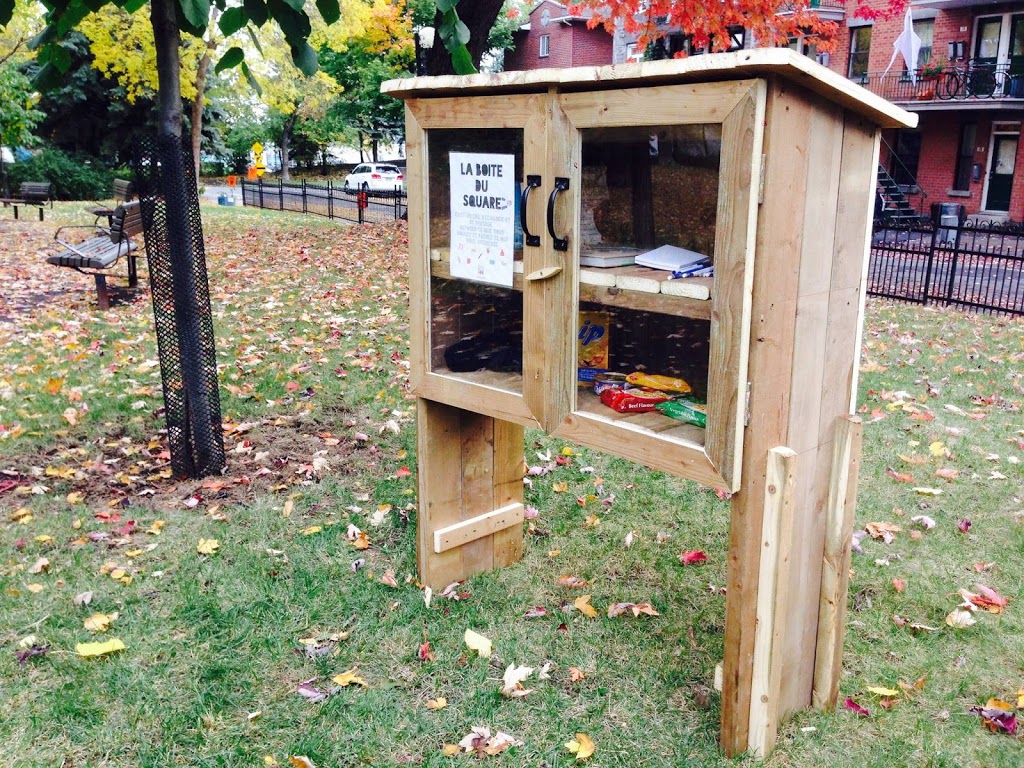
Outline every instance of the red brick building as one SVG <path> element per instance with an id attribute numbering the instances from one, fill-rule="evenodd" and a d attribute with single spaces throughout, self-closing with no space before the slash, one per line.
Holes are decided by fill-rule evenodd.
<path id="1" fill-rule="evenodd" d="M 504 70 L 523 70 L 553 67 L 592 66 L 613 63 L 613 38 L 603 28 L 587 29 L 588 15 L 573 15 L 569 13 L 567 5 L 548 0 L 544 0 L 535 5 L 530 12 L 528 21 L 514 35 L 514 49 L 505 53 Z"/>
<path id="2" fill-rule="evenodd" d="M 903 28 L 904 18 L 870 21 L 853 17 L 854 0 L 810 0 L 810 6 L 841 26 L 837 52 L 826 57 L 797 39 L 790 46 L 920 116 L 918 129 L 885 132 L 881 163 L 919 211 L 926 211 L 932 203 L 964 204 L 969 214 L 1024 222 L 1024 149 L 1020 137 L 1024 113 L 1024 0 L 1002 3 L 985 0 L 911 0 L 912 24 L 922 43 L 912 83 L 901 56 L 886 74 L 894 43 Z M 532 8 L 528 22 L 516 36 L 516 50 L 506 54 L 506 70 L 619 63 L 639 55 L 620 31 L 611 36 L 601 28 L 586 30 L 586 18 L 569 14 L 567 5 L 545 0 Z M 755 41 L 737 39 L 738 47 L 750 47 Z M 678 49 L 674 42 L 663 47 L 670 53 Z"/>

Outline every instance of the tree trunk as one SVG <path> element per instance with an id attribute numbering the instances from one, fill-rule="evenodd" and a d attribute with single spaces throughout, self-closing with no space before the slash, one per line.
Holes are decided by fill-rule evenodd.
<path id="1" fill-rule="evenodd" d="M 192 104 L 191 115 L 191 143 L 195 169 L 195 177 L 199 179 L 201 167 L 201 151 L 204 97 L 205 85 L 210 64 L 212 60 L 212 55 L 217 43 L 214 39 L 212 31 L 209 31 L 209 38 L 205 42 L 206 47 L 198 65 L 195 84 L 197 93 Z"/>
<path id="2" fill-rule="evenodd" d="M 467 47 L 475 65 L 479 66 L 482 56 L 486 52 L 489 33 L 503 5 L 503 0 L 474 0 L 470 2 L 460 2 L 456 9 L 461 20 L 470 29 L 470 38 Z M 442 75 L 455 74 L 449 54 L 438 34 L 430 51 L 427 67 L 427 75 Z M 442 17 L 439 11 L 435 17 L 434 25 L 435 29 L 440 27 Z"/>
<path id="3" fill-rule="evenodd" d="M 286 120 L 283 127 L 280 144 L 281 164 L 281 179 L 284 181 L 290 181 L 290 170 L 289 151 L 290 135 L 296 119 L 296 114 L 294 111 Z"/>
<path id="4" fill-rule="evenodd" d="M 378 162 L 379 158 L 378 156 L 379 142 L 376 136 L 371 138 L 371 144 L 372 158 L 373 162 Z"/>
<path id="5" fill-rule="evenodd" d="M 209 318 L 210 306 L 199 299 L 199 280 L 205 281 L 206 274 L 202 244 L 201 223 L 190 223 L 189 209 L 194 203 L 198 213 L 196 179 L 189 176 L 182 149 L 182 104 L 180 82 L 180 32 L 176 14 L 177 0 L 151 0 L 151 21 L 154 33 L 158 79 L 158 132 L 156 146 L 160 165 L 148 167 L 152 177 L 159 179 L 159 193 L 165 207 L 165 232 L 152 232 L 154 242 L 166 237 L 174 315 L 173 326 L 161 325 L 161 311 L 156 311 L 159 343 L 163 332 L 169 337 L 167 348 L 161 343 L 161 363 L 165 385 L 165 405 L 168 401 L 167 383 L 175 372 L 164 367 L 172 365 L 180 371 L 181 390 L 172 396 L 181 398 L 183 414 L 181 427 L 186 435 L 184 443 L 189 455 L 172 457 L 172 465 L 181 467 L 189 477 L 220 472 L 223 468 L 223 444 L 216 445 L 222 438 L 216 396 L 204 375 L 203 360 L 211 356 L 215 359 L 215 350 L 204 346 L 201 320 Z M 173 356 L 171 361 L 165 362 L 165 355 Z M 147 202 L 154 207 L 159 202 Z"/>

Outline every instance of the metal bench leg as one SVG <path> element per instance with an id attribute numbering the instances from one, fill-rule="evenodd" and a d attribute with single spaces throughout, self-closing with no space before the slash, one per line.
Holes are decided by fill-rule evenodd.
<path id="1" fill-rule="evenodd" d="M 44 209 L 41 205 L 39 208 L 39 221 L 42 222 L 44 221 Z"/>
<path id="2" fill-rule="evenodd" d="M 18 210 L 19 206 L 17 205 L 13 205 L 14 215 L 14 219 L 17 220 L 19 219 L 19 215 Z"/>
<path id="3" fill-rule="evenodd" d="M 137 288 L 137 262 L 134 254 L 129 254 L 128 259 L 128 281 L 129 288 Z"/>
<path id="4" fill-rule="evenodd" d="M 110 306 L 106 283 L 106 275 L 94 274 L 96 283 L 98 300 L 98 305 L 101 310 L 108 310 Z"/>

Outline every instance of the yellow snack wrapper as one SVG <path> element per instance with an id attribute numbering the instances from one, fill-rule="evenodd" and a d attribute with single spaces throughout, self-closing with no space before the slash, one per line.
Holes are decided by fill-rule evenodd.
<path id="1" fill-rule="evenodd" d="M 641 372 L 632 372 L 627 377 L 627 381 L 632 384 L 643 386 L 667 392 L 673 392 L 683 394 L 689 394 L 693 391 L 691 387 L 685 380 L 678 378 L 653 374 L 648 374 Z"/>

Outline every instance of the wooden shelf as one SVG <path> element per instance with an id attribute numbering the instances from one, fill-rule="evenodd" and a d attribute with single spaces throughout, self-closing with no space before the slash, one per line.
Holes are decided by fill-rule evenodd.
<path id="1" fill-rule="evenodd" d="M 713 285 L 713 277 L 672 280 L 670 272 L 634 266 L 607 268 L 580 268 L 580 301 L 705 320 L 710 319 L 711 313 L 710 295 Z M 452 279 L 449 261 L 442 259 L 431 259 L 431 276 L 443 279 Z M 523 288 L 522 261 L 516 261 L 512 288 L 520 292 Z"/>
<path id="2" fill-rule="evenodd" d="M 657 434 L 664 439 L 670 439 L 703 449 L 705 440 L 705 429 L 678 421 L 658 412 L 632 413 L 620 413 L 602 403 L 599 397 L 589 388 L 585 389 L 581 387 L 578 392 L 576 412 L 596 417 L 619 426 L 623 425 Z"/>

